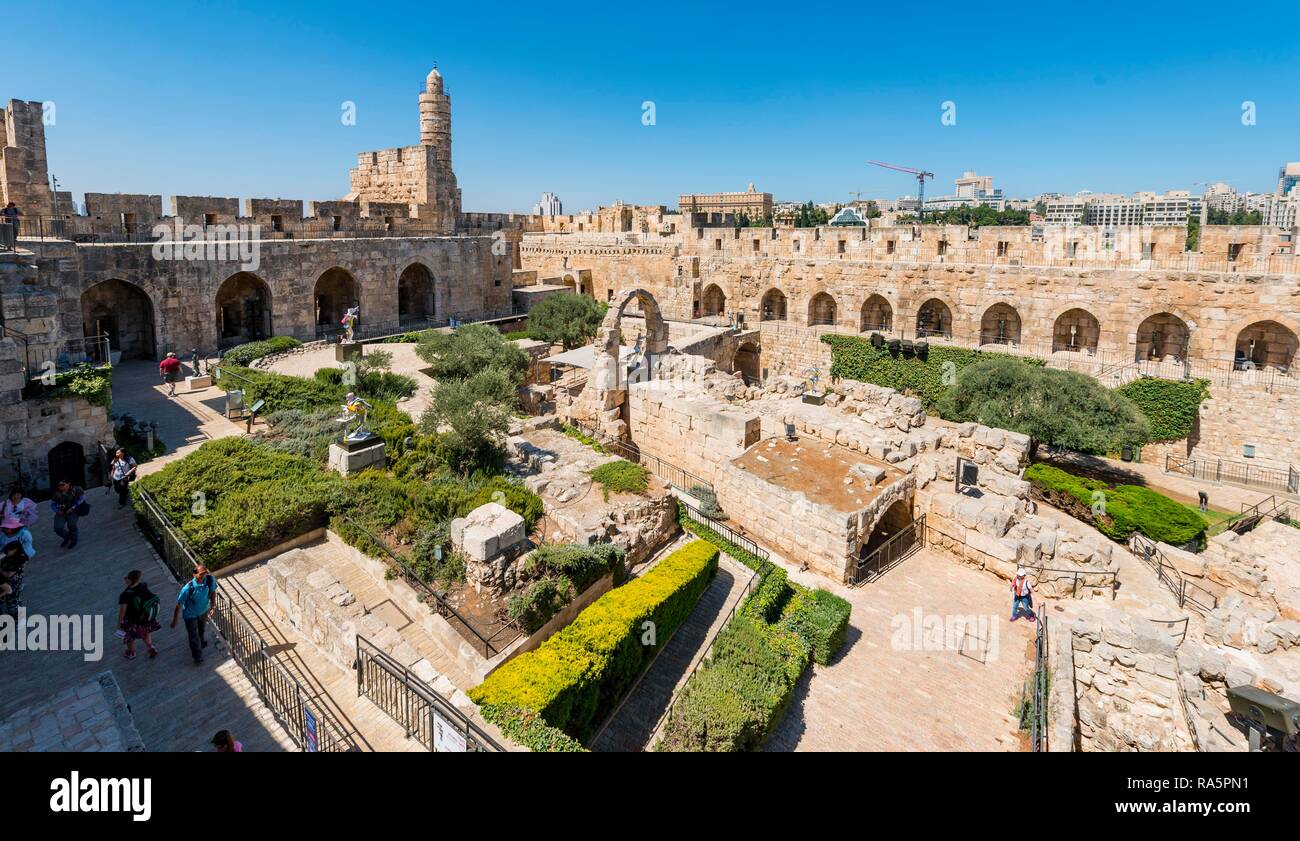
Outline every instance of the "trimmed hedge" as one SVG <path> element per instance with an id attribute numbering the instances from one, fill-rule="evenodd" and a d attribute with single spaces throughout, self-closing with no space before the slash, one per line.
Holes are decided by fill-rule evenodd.
<path id="1" fill-rule="evenodd" d="M 272 354 L 286 351 L 301 346 L 301 341 L 289 336 L 277 336 L 269 339 L 251 342 L 235 346 L 222 355 L 220 364 L 245 367 L 256 360 Z"/>
<path id="2" fill-rule="evenodd" d="M 1036 463 L 1027 468 L 1024 477 L 1051 502 L 1062 507 L 1073 516 L 1093 525 L 1104 534 L 1117 541 L 1127 541 L 1134 532 L 1140 532 L 1153 540 L 1180 547 L 1203 544 L 1208 524 L 1197 512 L 1149 488 L 1132 485 L 1111 486 L 1101 481 L 1074 475 L 1048 464 Z M 1105 507 L 1101 517 L 1092 511 L 1096 492 L 1103 494 Z"/>
<path id="3" fill-rule="evenodd" d="M 781 615 L 781 624 L 799 635 L 811 644 L 813 660 L 820 665 L 828 665 L 845 642 L 852 608 L 847 600 L 821 589 L 811 590 L 800 588 L 786 604 Z"/>
<path id="4" fill-rule="evenodd" d="M 480 705 L 480 711 L 485 720 L 497 726 L 507 738 L 536 752 L 586 752 L 585 747 L 562 731 L 549 725 L 538 713 L 512 705 L 490 705 Z"/>
<path id="5" fill-rule="evenodd" d="M 1177 381 L 1151 377 L 1141 377 L 1114 390 L 1132 401 L 1147 419 L 1150 427 L 1150 440 L 1155 442 L 1179 440 L 1189 436 L 1197 419 L 1201 402 L 1208 396 L 1208 380 Z"/>
<path id="6" fill-rule="evenodd" d="M 531 652 L 523 653 L 497 670 L 468 694 L 477 704 L 513 706 L 539 713 L 547 722 L 581 741 L 590 737 L 594 726 L 612 710 L 630 684 L 696 605 L 717 569 L 718 549 L 707 542 L 695 541 L 666 557 L 646 575 L 608 593 L 583 610 L 571 624 Z M 645 637 L 652 628 L 653 639 Z"/>
<path id="7" fill-rule="evenodd" d="M 683 503 L 679 499 L 678 504 L 678 521 L 683 530 L 711 543 L 733 559 L 762 574 L 769 565 L 766 561 L 727 540 L 708 526 L 699 523 L 687 516 L 686 509 Z"/>

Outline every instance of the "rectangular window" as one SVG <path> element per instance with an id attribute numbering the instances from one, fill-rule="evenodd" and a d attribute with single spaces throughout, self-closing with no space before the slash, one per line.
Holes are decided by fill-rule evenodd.
<path id="1" fill-rule="evenodd" d="M 760 239 L 752 239 L 752 249 L 754 253 L 759 253 L 761 249 L 760 243 Z"/>
<path id="2" fill-rule="evenodd" d="M 272 231 L 279 232 L 283 231 L 283 219 L 281 215 L 272 215 L 271 217 Z"/>
<path id="3" fill-rule="evenodd" d="M 846 242 L 842 239 L 837 241 L 837 253 L 844 254 L 845 252 Z"/>
<path id="4" fill-rule="evenodd" d="M 717 237 L 714 241 L 714 251 L 722 251 L 722 239 Z"/>
<path id="5" fill-rule="evenodd" d="M 892 255 L 895 253 L 896 247 L 896 240 L 887 240 L 887 254 Z"/>
<path id="6" fill-rule="evenodd" d="M 997 246 L 997 257 L 1004 257 L 1007 255 L 1009 247 L 1009 242 L 1005 241 L 998 241 Z"/>
<path id="7" fill-rule="evenodd" d="M 943 256 L 947 254 L 948 246 L 948 241 L 944 240 L 940 240 L 938 243 L 938 255 Z"/>
<path id="8" fill-rule="evenodd" d="M 217 224 L 216 215 L 211 213 L 204 213 L 204 223 L 205 227 L 213 226 Z"/>
<path id="9" fill-rule="evenodd" d="M 1237 260 L 1243 248 L 1244 244 L 1240 243 L 1230 243 L 1228 249 L 1228 261 L 1232 262 Z"/>
<path id="10" fill-rule="evenodd" d="M 793 253 L 801 253 L 801 240 L 797 238 L 793 240 Z"/>

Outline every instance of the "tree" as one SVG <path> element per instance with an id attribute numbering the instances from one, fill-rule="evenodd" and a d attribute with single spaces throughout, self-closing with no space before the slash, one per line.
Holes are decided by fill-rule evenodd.
<path id="1" fill-rule="evenodd" d="M 500 463 L 500 445 L 506 434 L 516 406 L 516 384 L 509 373 L 499 368 L 486 368 L 465 379 L 441 379 L 433 392 L 431 403 L 421 418 L 422 432 L 440 436 L 449 466 L 464 474 Z"/>
<path id="2" fill-rule="evenodd" d="M 1132 402 L 1084 374 L 1040 367 L 1012 358 L 996 358 L 979 361 L 963 368 L 956 382 L 939 402 L 940 415 L 947 419 L 961 422 L 974 421 L 987 426 L 1012 430 L 1029 435 L 1032 441 L 1086 453 L 1101 454 L 1117 452 L 1125 445 L 1138 445 L 1149 439 L 1150 431 L 1146 419 Z"/>
<path id="3" fill-rule="evenodd" d="M 421 359 L 430 364 L 429 374 L 436 380 L 464 380 L 493 367 L 509 376 L 516 386 L 522 383 L 529 364 L 528 356 L 492 326 L 477 324 L 460 326 L 453 332 L 430 332 L 422 335 L 416 350 Z"/>
<path id="4" fill-rule="evenodd" d="M 551 343 L 560 343 L 567 349 L 583 346 L 591 341 L 605 316 L 607 305 L 587 295 L 564 293 L 546 297 L 528 312 L 528 334 L 530 338 Z"/>

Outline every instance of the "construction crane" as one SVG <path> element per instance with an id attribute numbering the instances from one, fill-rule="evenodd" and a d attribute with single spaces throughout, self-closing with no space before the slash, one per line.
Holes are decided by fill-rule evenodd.
<path id="1" fill-rule="evenodd" d="M 918 169 L 890 164 L 883 162 L 873 160 L 868 162 L 870 164 L 897 171 L 905 172 L 916 176 L 918 181 L 918 198 L 919 202 L 918 211 L 918 220 L 923 219 L 924 201 L 924 187 L 925 179 L 935 177 L 934 173 Z"/>

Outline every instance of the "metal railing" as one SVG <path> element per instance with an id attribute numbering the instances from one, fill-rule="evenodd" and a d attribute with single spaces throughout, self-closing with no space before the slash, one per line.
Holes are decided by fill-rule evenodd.
<path id="1" fill-rule="evenodd" d="M 607 452 L 644 467 L 656 476 L 682 492 L 691 493 L 693 487 L 703 487 L 713 493 L 714 488 L 711 482 L 663 459 L 644 452 L 637 446 L 604 437 L 596 430 L 579 421 L 574 420 L 569 422 L 573 427 L 589 438 L 595 441 Z"/>
<path id="2" fill-rule="evenodd" d="M 1300 493 L 1300 473 L 1294 466 L 1288 465 L 1284 468 L 1262 466 L 1245 462 L 1220 459 L 1211 460 L 1179 457 L 1167 454 L 1165 472 L 1189 476 L 1196 479 L 1281 491 L 1293 494 Z"/>
<path id="3" fill-rule="evenodd" d="M 893 535 L 877 548 L 859 559 L 849 571 L 846 583 L 852 586 L 857 586 L 875 580 L 926 544 L 926 515 L 921 516 Z"/>
<path id="4" fill-rule="evenodd" d="M 422 680 L 363 636 L 357 635 L 356 664 L 358 696 L 367 698 L 403 727 L 407 738 L 416 738 L 427 750 L 435 752 L 450 745 L 458 748 L 462 741 L 466 752 L 499 752 L 505 750 L 470 719 L 440 696 Z"/>
<path id="5" fill-rule="evenodd" d="M 273 715 L 300 750 L 311 752 L 337 752 L 358 750 L 351 731 L 340 726 L 324 706 L 316 702 L 320 694 L 307 689 L 277 660 L 271 648 L 237 604 L 218 589 L 214 594 L 213 624 L 225 642 L 232 656 L 244 671 Z M 202 560 L 175 527 L 149 492 L 137 486 L 132 489 L 140 506 L 137 510 L 143 530 L 163 560 L 180 582 L 188 579 Z"/>
<path id="6" fill-rule="evenodd" d="M 429 605 L 431 610 L 444 618 L 468 642 L 480 650 L 484 657 L 491 658 L 501 653 L 505 647 L 524 633 L 512 621 L 488 635 L 481 632 L 472 621 L 460 614 L 446 599 L 443 593 L 419 578 L 406 560 L 393 552 L 381 541 L 348 515 L 338 515 L 341 519 L 381 550 L 393 564 L 395 572 Z M 511 633 L 508 639 L 502 641 L 498 638 Z"/>
<path id="7" fill-rule="evenodd" d="M 93 336 L 79 337 L 59 342 L 30 342 L 26 350 L 27 369 L 29 379 L 34 379 L 45 374 L 66 372 L 80 365 L 90 365 L 96 367 L 111 366 L 111 355 L 110 338 L 106 333 Z"/>
<path id="8" fill-rule="evenodd" d="M 770 553 L 747 536 L 743 535 L 721 522 L 712 519 L 703 514 L 697 509 L 679 497 L 677 501 L 687 518 L 696 523 L 712 530 L 723 539 L 759 559 L 760 565 L 757 571 L 764 575 L 771 566 Z"/>
<path id="9" fill-rule="evenodd" d="M 1050 690 L 1050 670 L 1048 620 L 1045 615 L 1039 614 L 1036 618 L 1035 653 L 1034 671 L 1030 677 L 1031 685 L 1029 692 L 1029 717 L 1031 752 L 1044 752 L 1047 748 L 1047 712 Z"/>
<path id="10" fill-rule="evenodd" d="M 1078 598 L 1080 586 L 1086 589 L 1105 587 L 1111 589 L 1113 601 L 1117 596 L 1119 585 L 1117 572 L 1100 570 L 1048 568 L 1048 567 L 1020 564 L 1022 568 L 1036 572 L 1034 584 L 1053 583 L 1066 579 L 1071 579 L 1071 598 Z M 1043 574 L 1054 574 L 1052 578 L 1045 578 Z"/>
<path id="11" fill-rule="evenodd" d="M 360 217 L 340 217 L 337 223 L 331 219 L 287 219 L 280 224 L 244 217 L 236 217 L 227 222 L 207 224 L 204 219 L 180 220 L 186 229 L 194 227 L 219 236 L 232 229 L 241 233 L 256 229 L 256 239 L 269 240 L 352 238 L 446 237 L 450 235 L 425 224 L 409 224 L 405 218 L 393 217 L 391 222 L 383 218 Z M 163 238 L 162 229 L 166 230 L 166 236 L 175 237 L 177 218 L 164 216 L 155 218 L 145 223 L 76 215 L 58 217 L 44 216 L 21 217 L 16 239 L 37 241 L 62 240 L 85 244 L 110 244 L 153 243 Z"/>
<path id="12" fill-rule="evenodd" d="M 1157 543 L 1139 532 L 1135 532 L 1131 535 L 1128 546 L 1131 552 L 1155 571 L 1160 582 L 1173 593 L 1180 608 L 1190 607 L 1205 615 L 1218 608 L 1218 596 L 1204 587 L 1191 581 L 1178 570 L 1159 547 Z"/>
<path id="13" fill-rule="evenodd" d="M 1241 512 L 1232 519 L 1227 528 L 1239 534 L 1244 534 L 1252 529 L 1266 518 L 1270 518 L 1282 522 L 1288 522 L 1291 518 L 1292 509 L 1295 504 L 1287 500 L 1278 500 L 1276 496 L 1270 496 L 1252 505 L 1242 503 Z"/>

